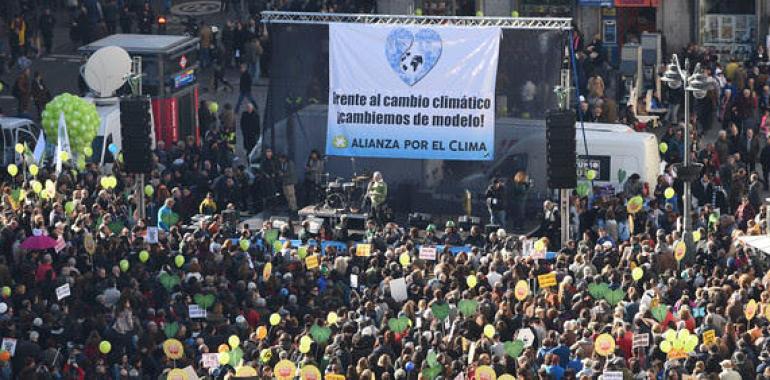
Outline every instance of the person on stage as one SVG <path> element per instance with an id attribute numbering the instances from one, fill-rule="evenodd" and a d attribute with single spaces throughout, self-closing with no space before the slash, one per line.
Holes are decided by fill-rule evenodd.
<path id="1" fill-rule="evenodd" d="M 367 188 L 367 198 L 369 199 L 371 206 L 371 216 L 377 221 L 378 225 L 382 224 L 383 211 L 384 207 L 383 207 L 386 200 L 388 191 L 386 182 L 384 181 L 381 173 L 377 171 L 373 173 L 372 179 Z"/>

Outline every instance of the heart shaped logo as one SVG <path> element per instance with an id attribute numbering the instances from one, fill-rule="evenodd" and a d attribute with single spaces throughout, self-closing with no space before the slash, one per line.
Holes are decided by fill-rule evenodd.
<path id="1" fill-rule="evenodd" d="M 396 28 L 389 33 L 386 43 L 385 54 L 390 66 L 403 82 L 410 86 L 412 86 L 426 76 L 438 62 L 442 52 L 442 42 L 438 33 L 430 29 L 419 29 L 414 33 L 404 28 Z"/>

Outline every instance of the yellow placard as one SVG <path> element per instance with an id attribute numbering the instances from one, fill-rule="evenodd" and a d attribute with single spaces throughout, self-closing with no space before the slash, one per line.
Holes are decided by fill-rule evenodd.
<path id="1" fill-rule="evenodd" d="M 305 258 L 305 260 L 306 266 L 308 270 L 318 268 L 319 266 L 319 259 L 318 255 L 312 255 Z"/>
<path id="2" fill-rule="evenodd" d="M 295 374 L 296 368 L 295 364 L 291 361 L 285 359 L 280 361 L 275 365 L 274 369 L 274 373 L 275 377 L 279 380 L 292 380 Z"/>
<path id="3" fill-rule="evenodd" d="M 600 335 L 596 338 L 594 346 L 596 353 L 602 356 L 606 357 L 614 353 L 615 349 L 615 340 L 609 333 L 605 333 Z"/>
<path id="4" fill-rule="evenodd" d="M 552 287 L 557 285 L 556 275 L 555 271 L 550 273 L 542 275 L 538 275 L 538 284 L 541 288 Z"/>
<path id="5" fill-rule="evenodd" d="M 317 367 L 313 365 L 306 365 L 301 368 L 300 373 L 300 380 L 322 380 L 321 373 Z"/>
<path id="6" fill-rule="evenodd" d="M 326 374 L 324 379 L 327 380 L 345 380 L 345 376 L 344 375 L 336 374 Z"/>
<path id="7" fill-rule="evenodd" d="M 162 345 L 164 353 L 169 359 L 174 360 L 178 360 L 182 358 L 184 354 L 184 348 L 182 344 L 179 340 L 171 338 L 164 341 Z"/>
<path id="8" fill-rule="evenodd" d="M 708 346 L 716 343 L 716 333 L 714 329 L 710 329 L 703 332 L 703 343 Z"/>
<path id="9" fill-rule="evenodd" d="M 516 284 L 514 289 L 514 293 L 515 297 L 518 301 L 522 301 L 526 299 L 529 294 L 529 290 L 530 291 L 528 282 L 524 280 L 519 280 Z"/>
<path id="10" fill-rule="evenodd" d="M 356 247 L 356 256 L 367 257 L 371 255 L 371 244 L 358 244 Z"/>
<path id="11" fill-rule="evenodd" d="M 488 366 L 480 366 L 476 368 L 475 373 L 475 379 L 478 380 L 496 380 L 497 378 L 496 373 L 494 369 Z"/>
<path id="12" fill-rule="evenodd" d="M 747 320 L 752 320 L 756 314 L 758 306 L 757 302 L 753 299 L 752 299 L 746 304 L 745 308 L 744 313 Z"/>
<path id="13" fill-rule="evenodd" d="M 254 367 L 246 366 L 241 366 L 236 369 L 236 373 L 235 373 L 237 377 L 251 377 L 256 376 L 258 375 L 256 370 Z"/>
<path id="14" fill-rule="evenodd" d="M 679 262 L 685 257 L 686 251 L 686 245 L 683 241 L 679 241 L 675 246 L 674 251 L 674 255 L 675 259 Z"/>
<path id="15" fill-rule="evenodd" d="M 766 319 L 769 321 L 770 321 L 770 304 L 764 304 L 763 306 L 763 310 L 765 318 Z"/>
<path id="16" fill-rule="evenodd" d="M 263 273 L 262 273 L 264 282 L 265 281 L 267 281 L 270 279 L 272 271 L 272 263 L 269 262 L 265 264 L 265 265 L 263 268 Z"/>

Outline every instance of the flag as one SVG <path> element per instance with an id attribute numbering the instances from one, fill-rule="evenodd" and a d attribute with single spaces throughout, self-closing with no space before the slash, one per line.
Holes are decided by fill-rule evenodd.
<path id="1" fill-rule="evenodd" d="M 41 128 L 33 154 L 34 162 L 40 164 L 42 159 L 43 159 L 46 147 L 46 141 L 43 129 Z"/>
<path id="2" fill-rule="evenodd" d="M 56 173 L 57 177 L 61 172 L 63 163 L 61 159 L 61 153 L 66 152 L 71 158 L 71 152 L 65 119 L 63 112 L 60 112 L 58 127 L 58 131 L 56 153 L 55 152 Z"/>

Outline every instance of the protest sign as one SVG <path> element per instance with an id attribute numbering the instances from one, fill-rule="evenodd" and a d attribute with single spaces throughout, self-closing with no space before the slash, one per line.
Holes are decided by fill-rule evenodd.
<path id="1" fill-rule="evenodd" d="M 71 295 L 71 291 L 69 283 L 67 283 L 63 285 L 56 288 L 56 292 L 57 298 L 59 301 Z"/>

